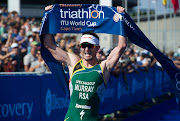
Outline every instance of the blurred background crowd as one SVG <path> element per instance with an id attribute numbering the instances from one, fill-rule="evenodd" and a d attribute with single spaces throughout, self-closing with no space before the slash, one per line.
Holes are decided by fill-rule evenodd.
<path id="1" fill-rule="evenodd" d="M 6 8 L 0 6 L 0 72 L 35 72 L 44 73 L 49 71 L 49 70 L 41 56 L 40 51 L 41 46 L 39 41 L 40 21 L 36 20 L 36 18 L 21 18 L 16 11 L 10 12 L 12 13 L 7 12 Z M 151 53 L 136 46 L 130 43 L 128 47 L 112 71 L 113 75 L 117 76 L 121 73 L 128 74 L 126 73 L 137 72 L 138 74 L 138 68 L 143 71 L 148 71 L 149 67 L 157 66 L 162 69 L 160 65 Z M 67 36 L 59 33 L 55 35 L 55 39 L 57 46 L 68 52 L 78 54 L 76 55 L 81 55 L 80 53 L 79 40 L 77 40 L 77 36 Z M 178 69 L 180 69 L 180 45 L 176 52 L 172 52 L 164 53 L 166 55 L 174 62 Z M 97 54 L 97 58 L 102 61 L 108 56 L 111 50 L 106 48 L 100 48 Z M 64 66 L 66 70 L 66 65 L 64 65 Z"/>

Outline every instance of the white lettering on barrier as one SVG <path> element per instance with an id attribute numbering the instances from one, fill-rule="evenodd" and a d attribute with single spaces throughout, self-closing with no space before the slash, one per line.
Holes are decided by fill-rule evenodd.
<path id="1" fill-rule="evenodd" d="M 51 104 L 52 110 L 56 110 L 60 109 L 67 108 L 69 104 L 69 100 L 65 99 L 67 98 L 62 98 L 58 97 L 54 94 L 52 94 L 51 100 L 52 100 Z"/>
<path id="2" fill-rule="evenodd" d="M 180 90 L 180 79 L 179 81 L 180 77 L 180 73 L 178 73 L 175 75 L 176 83 L 176 89 L 179 90 Z"/>
<path id="3" fill-rule="evenodd" d="M 30 119 L 32 112 L 33 106 L 33 102 L 29 103 L 24 103 L 10 104 L 0 104 L 0 118 L 2 117 L 6 118 L 7 117 L 22 116 L 25 116 L 25 112 L 28 112 L 27 119 Z"/>
<path id="4" fill-rule="evenodd" d="M 69 99 L 67 98 L 57 97 L 57 94 L 50 93 L 52 92 L 50 91 L 52 90 L 48 89 L 46 95 L 46 100 L 45 98 L 46 102 L 45 101 L 46 108 L 46 112 L 47 116 L 50 116 L 52 111 L 57 110 L 63 109 L 64 108 L 68 108 L 69 104 Z"/>

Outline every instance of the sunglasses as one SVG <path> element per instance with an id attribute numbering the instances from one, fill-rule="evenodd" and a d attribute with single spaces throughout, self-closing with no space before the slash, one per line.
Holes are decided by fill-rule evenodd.
<path id="1" fill-rule="evenodd" d="M 91 48 L 95 48 L 96 46 L 92 44 L 81 44 L 81 46 L 80 44 L 81 48 L 87 48 L 85 47 Z"/>

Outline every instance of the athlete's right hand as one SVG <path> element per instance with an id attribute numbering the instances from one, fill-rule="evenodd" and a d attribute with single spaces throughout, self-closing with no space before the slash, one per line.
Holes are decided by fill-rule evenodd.
<path id="1" fill-rule="evenodd" d="M 53 5 L 49 5 L 45 7 L 45 11 L 48 11 L 52 9 L 53 7 Z"/>

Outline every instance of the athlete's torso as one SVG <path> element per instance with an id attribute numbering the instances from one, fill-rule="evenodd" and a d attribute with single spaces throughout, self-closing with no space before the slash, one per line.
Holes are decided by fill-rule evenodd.
<path id="1" fill-rule="evenodd" d="M 75 65 L 71 79 L 69 83 L 70 93 L 71 97 L 69 106 L 65 119 L 65 121 L 96 121 L 98 120 L 99 108 L 100 98 L 102 97 L 105 90 L 105 85 L 103 77 L 103 73 L 101 67 L 99 63 L 95 64 L 93 67 L 89 68 L 85 67 L 83 64 L 82 60 Z"/>

